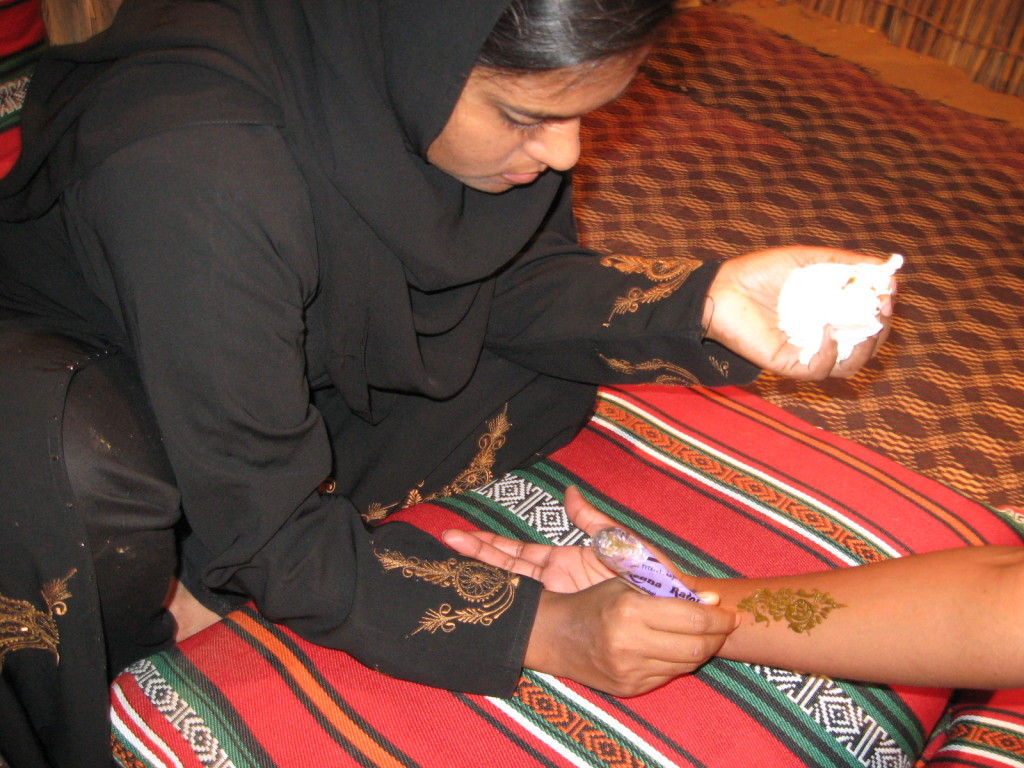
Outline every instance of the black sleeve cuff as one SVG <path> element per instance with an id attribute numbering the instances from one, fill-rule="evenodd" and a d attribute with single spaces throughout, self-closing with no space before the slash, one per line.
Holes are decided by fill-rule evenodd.
<path id="1" fill-rule="evenodd" d="M 540 582 L 459 556 L 431 536 L 405 522 L 383 523 L 356 544 L 359 571 L 350 611 L 341 626 L 307 639 L 320 644 L 345 650 L 367 666 L 391 676 L 441 688 L 494 696 L 511 696 L 519 679 L 541 592 Z M 298 633 L 303 634 L 300 622 L 289 622 Z"/>

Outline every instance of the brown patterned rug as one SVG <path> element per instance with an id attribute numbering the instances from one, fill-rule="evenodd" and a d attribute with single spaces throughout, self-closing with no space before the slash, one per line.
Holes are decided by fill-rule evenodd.
<path id="1" fill-rule="evenodd" d="M 717 9 L 703 8 L 684 12 L 625 97 L 584 121 L 584 155 L 577 173 L 578 213 L 584 242 L 605 251 L 648 255 L 731 256 L 770 246 L 798 243 L 843 247 L 881 256 L 896 252 L 906 255 L 893 332 L 883 352 L 854 379 L 802 384 L 766 374 L 750 389 L 811 423 L 851 439 L 990 505 L 1024 504 L 1024 132 L 932 102 L 885 84 L 854 64 L 819 53 L 743 18 Z"/>

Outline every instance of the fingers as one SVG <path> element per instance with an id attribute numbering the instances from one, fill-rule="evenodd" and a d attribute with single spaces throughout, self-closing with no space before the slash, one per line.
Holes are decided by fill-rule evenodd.
<path id="1" fill-rule="evenodd" d="M 881 299 L 880 312 L 884 323 L 884 318 L 889 318 L 893 315 L 895 299 L 897 291 L 898 283 L 897 279 L 894 275 L 890 280 L 888 294 L 882 294 Z"/>
<path id="2" fill-rule="evenodd" d="M 594 640 L 585 644 L 591 651 L 591 659 L 596 672 L 597 687 L 620 696 L 636 695 L 663 684 L 672 678 L 693 672 L 719 651 L 729 634 L 736 627 L 736 615 L 722 608 L 700 605 L 684 601 L 650 597 L 633 592 L 620 583 L 611 582 L 575 596 L 580 600 L 600 600 L 599 625 L 594 627 Z"/>
<path id="3" fill-rule="evenodd" d="M 598 510 L 585 499 L 579 489 L 574 486 L 570 486 L 566 488 L 564 506 L 569 520 L 585 533 L 591 535 L 606 527 L 619 525 L 614 519 L 602 513 Z"/>
<path id="4" fill-rule="evenodd" d="M 719 651 L 737 624 L 737 615 L 718 606 L 694 604 L 688 601 L 647 596 L 633 590 L 619 579 L 610 579 L 573 593 L 542 592 L 525 659 L 528 668 L 570 678 L 596 689 L 620 696 L 633 696 L 653 689 L 676 677 L 693 672 Z"/>
<path id="5" fill-rule="evenodd" d="M 892 312 L 890 303 L 888 315 L 883 307 L 879 317 L 882 327 L 879 332 L 856 345 L 847 358 L 836 363 L 828 375 L 834 377 L 848 378 L 854 376 L 866 364 L 877 355 L 889 337 L 892 327 Z"/>
<path id="6" fill-rule="evenodd" d="M 827 326 L 823 329 L 821 346 L 807 364 L 799 363 L 800 348 L 787 343 L 784 353 L 790 357 L 790 365 L 788 369 L 780 371 L 791 378 L 800 380 L 819 381 L 829 377 L 837 366 L 838 350 L 838 345 L 831 327 Z"/>
<path id="7" fill-rule="evenodd" d="M 733 611 L 714 605 L 704 605 L 674 598 L 662 598 L 641 594 L 622 583 L 613 581 L 592 588 L 603 604 L 601 619 L 612 637 L 617 630 L 624 630 L 623 635 L 653 658 L 676 662 L 693 662 L 693 645 L 683 641 L 684 638 L 709 638 L 709 646 L 715 649 L 738 625 L 738 615 Z M 653 653 L 654 648 L 663 648 L 663 653 Z"/>
<path id="8" fill-rule="evenodd" d="M 792 378 L 811 380 L 822 380 L 829 377 L 850 378 L 859 372 L 861 368 L 877 355 L 890 335 L 892 323 L 892 305 L 890 297 L 884 296 L 879 316 L 882 327 L 878 332 L 856 345 L 844 360 L 838 360 L 838 349 L 831 327 L 826 326 L 823 344 L 803 372 L 796 367 L 787 373 Z"/>
<path id="9" fill-rule="evenodd" d="M 872 336 L 857 344 L 843 360 L 837 360 L 827 376 L 838 378 L 849 378 L 855 375 L 872 357 L 876 348 L 877 336 Z"/>
<path id="10" fill-rule="evenodd" d="M 565 507 L 568 515 L 575 525 L 589 535 L 593 534 L 606 527 L 613 527 L 626 528 L 622 524 L 598 510 L 585 499 L 579 489 L 574 486 L 568 486 L 565 495 Z M 686 583 L 688 579 L 687 575 L 682 573 L 671 560 L 655 547 L 644 540 L 644 544 L 652 554 L 676 576 Z M 601 564 L 600 569 L 610 575 L 615 574 Z"/>
<path id="11" fill-rule="evenodd" d="M 651 629 L 671 634 L 725 636 L 734 630 L 738 624 L 737 613 L 715 605 L 702 605 L 688 601 L 669 598 L 650 598 L 643 601 L 647 603 L 652 600 L 656 603 L 644 609 L 649 612 L 645 618 L 645 622 Z M 662 600 L 671 600 L 671 610 L 666 610 L 667 606 L 660 604 Z"/>
<path id="12" fill-rule="evenodd" d="M 480 537 L 481 531 L 475 531 L 473 532 L 453 529 L 442 532 L 441 539 L 447 546 L 459 554 L 468 557 L 479 558 L 479 554 L 484 544 Z"/>
<path id="13" fill-rule="evenodd" d="M 894 274 L 889 280 L 888 291 L 877 296 L 878 304 L 878 311 L 876 318 L 882 327 L 878 332 L 858 344 L 847 358 L 837 363 L 829 375 L 836 377 L 850 377 L 857 373 L 863 365 L 876 356 L 888 338 L 892 328 L 894 309 L 895 297 L 898 280 Z"/>
<path id="14" fill-rule="evenodd" d="M 885 259 L 849 250 L 814 246 L 784 246 L 771 251 L 792 252 L 798 262 L 803 266 L 819 263 L 857 264 L 866 263 L 871 264 L 884 263 Z"/>
<path id="15" fill-rule="evenodd" d="M 532 578 L 539 579 L 543 570 L 543 562 L 537 562 L 529 557 L 530 552 L 525 543 L 484 531 L 466 531 L 454 529 L 442 532 L 441 539 L 446 545 L 460 555 L 476 559 L 487 564 Z"/>

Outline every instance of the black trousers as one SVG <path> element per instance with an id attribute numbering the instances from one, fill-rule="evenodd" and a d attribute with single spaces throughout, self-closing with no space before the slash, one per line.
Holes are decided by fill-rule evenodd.
<path id="1" fill-rule="evenodd" d="M 163 605 L 177 564 L 175 529 L 181 515 L 173 476 L 132 361 L 116 349 L 99 347 L 46 331 L 23 319 L 0 319 L 0 698 L 0 756 L 13 768 L 110 767 L 108 682 L 126 665 L 172 644 L 174 624 Z"/>

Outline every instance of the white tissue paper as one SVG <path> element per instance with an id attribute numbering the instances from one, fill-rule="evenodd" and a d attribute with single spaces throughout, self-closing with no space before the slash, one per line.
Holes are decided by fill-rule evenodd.
<path id="1" fill-rule="evenodd" d="M 784 284 L 779 296 L 778 308 L 779 326 L 787 335 L 791 343 L 801 348 L 799 361 L 806 365 L 820 348 L 826 324 L 832 326 L 838 346 L 838 361 L 847 359 L 856 345 L 883 328 L 877 317 L 881 305 L 880 297 L 889 293 L 891 277 L 903 265 L 903 256 L 894 253 L 887 262 L 880 264 L 816 264 L 794 270 Z"/>

